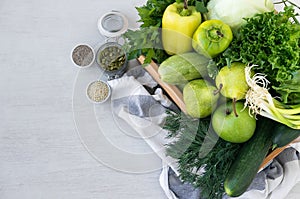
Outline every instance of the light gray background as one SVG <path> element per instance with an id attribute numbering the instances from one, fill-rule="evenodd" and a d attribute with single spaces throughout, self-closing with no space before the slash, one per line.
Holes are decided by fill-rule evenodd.
<path id="1" fill-rule="evenodd" d="M 144 172 L 137 174 L 122 172 L 101 163 L 88 149 L 81 137 L 74 119 L 72 102 L 74 85 L 80 81 L 76 77 L 86 75 L 71 64 L 70 57 L 70 51 L 76 43 L 85 42 L 95 46 L 104 38 L 99 35 L 96 24 L 99 17 L 113 9 L 120 10 L 129 18 L 129 28 L 136 28 L 138 16 L 134 7 L 142 5 L 146 0 L 125 0 L 121 1 L 113 0 L 80 0 L 0 0 L 0 104 L 0 198 L 10 199 L 57 198 L 98 198 L 114 198 L 136 199 L 145 198 L 152 199 L 157 198 L 162 199 L 166 198 L 158 182 L 159 170 Z M 140 139 L 131 141 L 124 135 L 119 137 L 122 150 L 127 150 L 131 153 L 138 153 L 140 149 L 145 153 L 151 152 L 148 146 Z M 105 116 L 99 117 L 98 111 L 94 116 L 101 124 L 114 125 L 117 121 Z M 297 198 L 300 194 L 300 185 L 297 185 L 287 198 Z M 126 159 L 121 159 L 119 165 L 140 164 L 139 162 L 126 162 Z M 86 105 L 83 97 L 83 106 L 77 105 L 78 110 L 91 108 Z M 91 77 L 96 68 L 90 68 L 86 78 Z M 114 128 L 114 132 L 122 130 L 124 124 L 118 123 L 122 127 Z M 88 126 L 93 119 L 82 121 Z M 116 160 L 106 150 L 107 157 Z M 152 157 L 156 164 L 160 163 L 156 157 Z M 117 140 L 117 136 L 111 138 Z"/>

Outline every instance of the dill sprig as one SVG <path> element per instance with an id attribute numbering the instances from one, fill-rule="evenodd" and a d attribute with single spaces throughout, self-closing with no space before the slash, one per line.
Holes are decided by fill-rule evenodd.
<path id="1" fill-rule="evenodd" d="M 211 127 L 210 118 L 206 118 L 198 120 L 189 117 L 181 113 L 166 112 L 168 113 L 164 127 L 169 132 L 168 137 L 171 138 L 176 138 L 174 142 L 170 143 L 167 147 L 167 155 L 177 159 L 179 167 L 180 178 L 182 181 L 190 183 L 201 190 L 201 197 L 209 199 L 214 199 L 221 198 L 225 193 L 223 183 L 231 164 L 235 158 L 241 145 L 227 142 L 218 137 Z"/>

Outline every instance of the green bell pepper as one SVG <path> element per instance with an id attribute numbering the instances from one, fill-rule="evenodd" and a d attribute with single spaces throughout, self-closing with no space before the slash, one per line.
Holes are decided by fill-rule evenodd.
<path id="1" fill-rule="evenodd" d="M 201 23 L 201 16 L 200 12 L 196 11 L 195 6 L 187 6 L 187 0 L 183 3 L 179 3 L 175 2 L 175 3 L 169 5 L 164 12 L 162 19 L 162 41 L 164 49 L 167 53 L 171 55 L 175 54 L 179 54 L 191 51 L 193 50 L 192 43 L 192 37 L 194 32 Z"/>
<path id="2" fill-rule="evenodd" d="M 192 45 L 195 50 L 195 51 L 208 57 L 213 58 L 215 57 L 226 49 L 230 44 L 232 40 L 233 36 L 231 28 L 226 24 L 223 22 L 219 20 L 211 19 L 213 20 L 208 20 L 202 23 L 193 34 L 193 38 Z"/>

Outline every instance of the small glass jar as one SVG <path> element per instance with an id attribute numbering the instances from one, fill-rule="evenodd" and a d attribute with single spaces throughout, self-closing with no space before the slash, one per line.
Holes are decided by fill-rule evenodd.
<path id="1" fill-rule="evenodd" d="M 127 31 L 128 25 L 128 21 L 126 17 L 121 13 L 117 11 L 112 11 L 103 15 L 98 21 L 98 28 L 101 34 L 106 37 L 105 43 L 100 46 L 96 54 L 96 61 L 100 69 L 107 75 L 108 79 L 114 79 L 122 76 L 126 72 L 127 66 L 127 56 L 125 51 L 124 51 L 120 42 L 121 35 Z"/>
<path id="2" fill-rule="evenodd" d="M 114 42 L 109 42 L 104 44 L 98 49 L 97 53 L 97 57 L 96 61 L 99 66 L 106 74 L 110 79 L 115 78 L 117 78 L 123 75 L 126 70 L 127 66 L 127 58 L 126 54 L 122 48 L 123 47 L 119 44 Z"/>

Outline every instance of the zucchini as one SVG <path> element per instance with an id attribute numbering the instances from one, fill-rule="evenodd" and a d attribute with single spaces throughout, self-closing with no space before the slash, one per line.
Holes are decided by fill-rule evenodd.
<path id="1" fill-rule="evenodd" d="M 257 126 L 254 135 L 248 141 L 244 143 L 239 152 L 236 159 L 232 164 L 227 174 L 224 184 L 225 191 L 229 196 L 236 197 L 241 195 L 245 192 L 252 182 L 256 175 L 263 161 L 272 145 L 272 133 L 274 126 L 276 122 L 267 118 L 261 117 L 257 122 Z"/>
<path id="2" fill-rule="evenodd" d="M 178 85 L 186 84 L 187 82 L 188 81 L 196 79 L 200 79 L 204 77 L 207 77 L 208 72 L 207 71 L 207 67 L 209 63 L 210 59 L 206 58 L 206 57 L 195 52 L 189 52 L 187 53 L 179 54 L 171 56 L 161 63 L 158 69 L 158 72 L 162 81 L 166 83 Z"/>
<path id="3" fill-rule="evenodd" d="M 288 144 L 300 136 L 300 130 L 298 129 L 294 129 L 287 126 L 281 123 L 277 123 L 274 130 L 273 135 L 273 140 L 272 138 L 273 144 L 273 149 L 277 147 L 282 147 Z"/>

